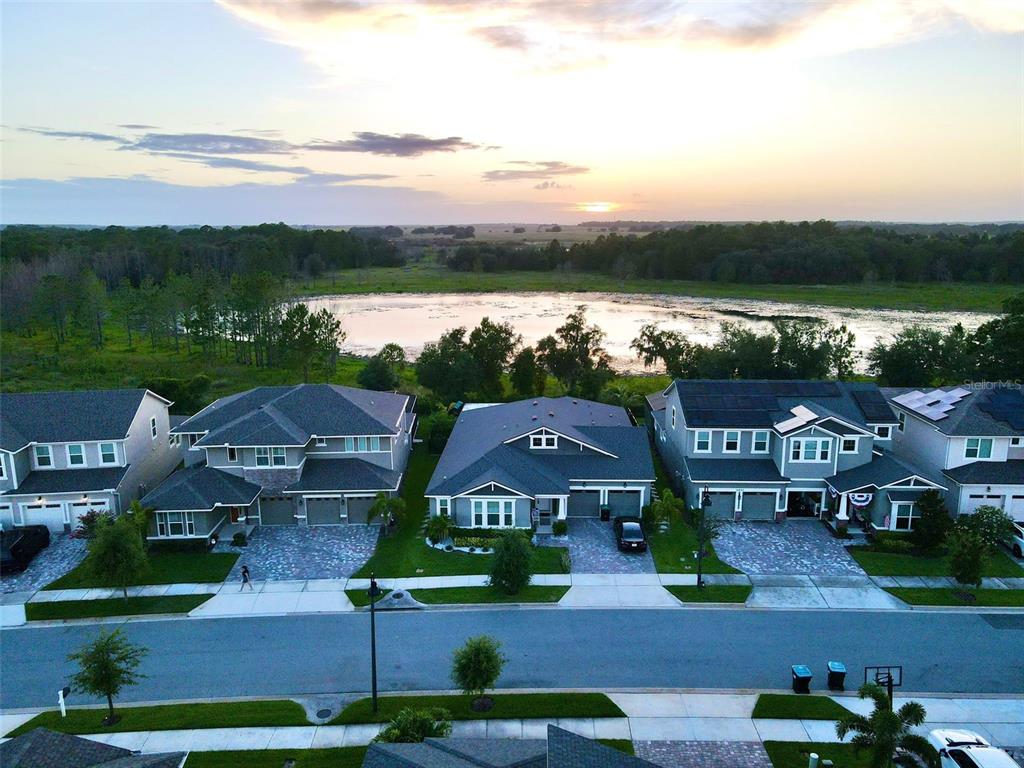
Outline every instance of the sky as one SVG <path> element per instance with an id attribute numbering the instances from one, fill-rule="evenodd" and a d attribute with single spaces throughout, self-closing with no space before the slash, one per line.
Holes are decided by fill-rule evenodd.
<path id="1" fill-rule="evenodd" d="M 574 223 L 593 219 L 746 220 L 1024 221 L 1024 3 L 1019 0 L 820 0 L 816 2 L 687 2 L 683 0 L 514 1 L 222 0 L 215 2 L 0 2 L 0 219 L 3 223 L 229 225 L 282 221 L 292 224 Z"/>

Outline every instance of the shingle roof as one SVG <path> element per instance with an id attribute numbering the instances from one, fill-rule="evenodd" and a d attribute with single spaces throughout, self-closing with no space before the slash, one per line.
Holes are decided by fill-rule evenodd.
<path id="1" fill-rule="evenodd" d="M 684 461 L 691 480 L 698 482 L 724 481 L 775 482 L 785 483 L 789 481 L 782 476 L 774 462 L 769 459 L 697 459 L 686 457 Z"/>
<path id="2" fill-rule="evenodd" d="M 548 767 L 554 768 L 654 768 L 653 764 L 600 743 L 555 726 L 548 725 Z"/>
<path id="3" fill-rule="evenodd" d="M 32 442 L 66 442 L 120 439 L 124 438 L 146 392 L 144 389 L 90 390 L 0 394 L 0 448 L 15 452 Z"/>
<path id="4" fill-rule="evenodd" d="M 914 476 L 921 478 L 944 488 L 946 487 L 941 478 L 937 478 L 930 473 L 888 452 L 880 452 L 876 450 L 870 462 L 845 470 L 825 479 L 830 486 L 840 493 L 854 491 L 868 487 L 880 488 Z"/>
<path id="5" fill-rule="evenodd" d="M 17 488 L 6 492 L 7 496 L 22 495 L 40 495 L 111 490 L 116 489 L 130 466 L 105 468 L 66 470 L 38 470 L 30 472 Z"/>
<path id="6" fill-rule="evenodd" d="M 186 753 L 135 754 L 129 750 L 80 737 L 56 732 L 43 728 L 37 728 L 27 733 L 16 737 L 0 745 L 0 765 L 9 768 L 176 768 L 184 761 Z"/>
<path id="7" fill-rule="evenodd" d="M 964 465 L 955 468 L 943 470 L 943 474 L 961 485 L 972 484 L 999 485 L 1024 485 L 1024 460 L 1010 460 L 1002 462 L 979 461 Z"/>
<path id="8" fill-rule="evenodd" d="M 357 458 L 343 459 L 306 459 L 300 479 L 295 483 L 285 488 L 285 492 L 328 491 L 376 491 L 396 489 L 400 478 L 400 473 Z"/>
<path id="9" fill-rule="evenodd" d="M 174 473 L 141 500 L 143 506 L 159 510 L 211 510 L 218 504 L 228 506 L 246 506 L 252 503 L 261 491 L 261 487 L 235 475 L 202 465 L 179 470 Z"/>
<path id="10" fill-rule="evenodd" d="M 958 388 L 970 391 L 946 413 L 946 418 L 934 420 L 903 406 L 902 410 L 932 426 L 943 434 L 951 436 L 1021 436 L 1024 430 L 992 414 L 1004 415 L 1007 404 L 1012 405 L 1014 400 L 1019 401 L 1020 412 L 1024 412 L 1024 390 L 1019 386 L 995 385 L 983 382 L 981 383 L 938 388 L 945 393 Z M 891 402 L 898 396 L 914 391 L 931 392 L 936 388 L 899 387 L 882 389 L 883 394 Z M 901 408 L 898 402 L 893 407 Z"/>
<path id="11" fill-rule="evenodd" d="M 400 431 L 399 421 L 409 400 L 407 395 L 365 390 L 326 384 L 302 384 L 294 386 L 261 387 L 220 399 L 173 429 L 177 433 L 209 433 L 196 443 L 201 447 L 213 445 L 305 445 L 312 436 L 393 435 Z"/>

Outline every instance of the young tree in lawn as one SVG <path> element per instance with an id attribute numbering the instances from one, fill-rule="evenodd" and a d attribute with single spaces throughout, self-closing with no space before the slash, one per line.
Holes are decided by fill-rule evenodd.
<path id="1" fill-rule="evenodd" d="M 989 548 L 985 540 L 977 531 L 967 528 L 957 528 L 949 537 L 951 575 L 960 584 L 966 586 L 980 587 L 983 573 L 989 552 Z"/>
<path id="2" fill-rule="evenodd" d="M 398 377 L 395 371 L 391 366 L 381 355 L 377 354 L 370 358 L 357 376 L 357 382 L 361 388 L 378 391 L 393 391 L 398 385 Z"/>
<path id="3" fill-rule="evenodd" d="M 437 708 L 418 710 L 410 708 L 403 708 L 372 741 L 379 743 L 420 743 L 426 738 L 445 738 L 451 735 L 452 728 L 451 715 L 446 709 Z"/>
<path id="4" fill-rule="evenodd" d="M 928 552 L 938 550 L 945 542 L 948 533 L 953 523 L 940 492 L 933 489 L 922 494 L 916 503 L 919 515 L 909 536 L 912 543 L 921 549 Z"/>
<path id="5" fill-rule="evenodd" d="M 649 507 L 649 512 L 650 522 L 660 526 L 663 523 L 670 526 L 673 518 L 680 517 L 686 508 L 685 502 L 675 496 L 671 489 L 665 488 L 660 495 L 660 499 L 652 503 Z"/>
<path id="6" fill-rule="evenodd" d="M 479 387 L 482 394 L 488 397 L 501 397 L 503 388 L 501 378 L 521 341 L 521 336 L 515 332 L 510 323 L 492 322 L 488 317 L 484 317 L 476 328 L 470 332 L 467 345 L 467 349 L 476 362 L 480 375 Z"/>
<path id="7" fill-rule="evenodd" d="M 485 711 L 493 707 L 493 702 L 484 698 L 485 691 L 494 687 L 507 660 L 501 653 L 501 644 L 495 638 L 485 635 L 468 638 L 465 644 L 454 652 L 451 676 L 454 682 L 466 695 L 476 697 L 472 705 L 475 711 Z"/>
<path id="8" fill-rule="evenodd" d="M 523 588 L 528 585 L 531 579 L 531 558 L 530 544 L 525 534 L 517 530 L 510 530 L 502 533 L 495 541 L 489 581 L 490 585 L 509 595 L 517 594 Z"/>
<path id="9" fill-rule="evenodd" d="M 380 518 L 383 523 L 389 527 L 398 523 L 404 515 L 406 508 L 405 500 L 398 496 L 389 496 L 382 492 L 377 494 L 374 503 L 370 508 L 368 512 L 368 520 L 371 521 Z"/>
<path id="10" fill-rule="evenodd" d="M 140 578 L 146 571 L 148 564 L 139 530 L 129 515 L 122 515 L 111 523 L 101 524 L 97 529 L 95 537 L 88 542 L 87 549 L 88 553 L 87 560 L 88 568 L 97 579 L 105 583 L 114 585 L 122 589 L 125 600 L 127 600 L 127 586 Z"/>
<path id="11" fill-rule="evenodd" d="M 994 554 L 997 550 L 1000 543 L 1009 540 L 1013 533 L 1013 520 L 1001 508 L 990 505 L 981 505 L 972 514 L 961 515 L 956 522 L 956 529 L 972 531 L 983 541 L 989 554 Z"/>
<path id="12" fill-rule="evenodd" d="M 428 521 L 426 531 L 428 537 L 432 543 L 439 544 L 448 538 L 453 527 L 453 523 L 450 517 L 444 513 L 430 517 Z"/>
<path id="13" fill-rule="evenodd" d="M 146 677 L 136 671 L 148 650 L 143 647 L 132 644 L 125 638 L 119 628 L 109 633 L 102 630 L 97 638 L 68 656 L 68 660 L 78 664 L 79 670 L 72 676 L 72 689 L 89 695 L 106 698 L 109 712 L 103 722 L 106 726 L 115 724 L 120 718 L 115 714 L 113 700 L 124 687 L 133 685 Z"/>
<path id="14" fill-rule="evenodd" d="M 510 378 L 514 392 L 524 398 L 528 398 L 543 395 L 546 387 L 546 372 L 538 363 L 537 357 L 532 347 L 523 347 L 513 360 L 510 371 Z"/>
<path id="15" fill-rule="evenodd" d="M 702 566 L 704 557 L 707 549 L 714 540 L 718 538 L 725 523 L 724 519 L 713 517 L 707 513 L 710 508 L 710 500 L 705 492 L 701 498 L 701 506 L 690 511 L 691 522 L 697 541 L 697 588 L 704 587 Z"/>
<path id="16" fill-rule="evenodd" d="M 867 716 L 852 713 L 841 718 L 836 722 L 836 732 L 840 740 L 853 733 L 851 743 L 858 752 L 867 751 L 870 756 L 868 764 L 873 768 L 891 768 L 897 755 L 905 753 L 917 758 L 930 768 L 939 768 L 939 755 L 923 736 L 914 733 L 912 729 L 920 726 L 925 722 L 926 711 L 920 703 L 912 701 L 904 704 L 897 710 L 893 711 L 886 691 L 876 683 L 866 683 L 858 692 L 859 697 L 872 699 L 875 709 Z"/>

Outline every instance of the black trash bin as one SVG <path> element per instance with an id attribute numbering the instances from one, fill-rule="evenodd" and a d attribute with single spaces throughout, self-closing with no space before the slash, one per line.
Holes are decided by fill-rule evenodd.
<path id="1" fill-rule="evenodd" d="M 805 665 L 792 665 L 792 688 L 795 693 L 809 694 L 812 675 L 810 668 Z"/>
<path id="2" fill-rule="evenodd" d="M 600 520 L 606 522 L 610 520 L 610 507 L 607 505 L 600 505 Z"/>
<path id="3" fill-rule="evenodd" d="M 827 685 L 830 690 L 836 690 L 840 691 L 844 690 L 845 677 L 847 671 L 844 663 L 836 661 L 828 661 L 828 670 Z"/>

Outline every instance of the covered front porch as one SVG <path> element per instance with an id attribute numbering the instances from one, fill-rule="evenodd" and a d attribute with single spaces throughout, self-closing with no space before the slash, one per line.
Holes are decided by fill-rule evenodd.
<path id="1" fill-rule="evenodd" d="M 538 496 L 533 501 L 531 508 L 531 522 L 537 534 L 552 534 L 554 521 L 566 519 L 568 503 L 568 496 Z"/>

